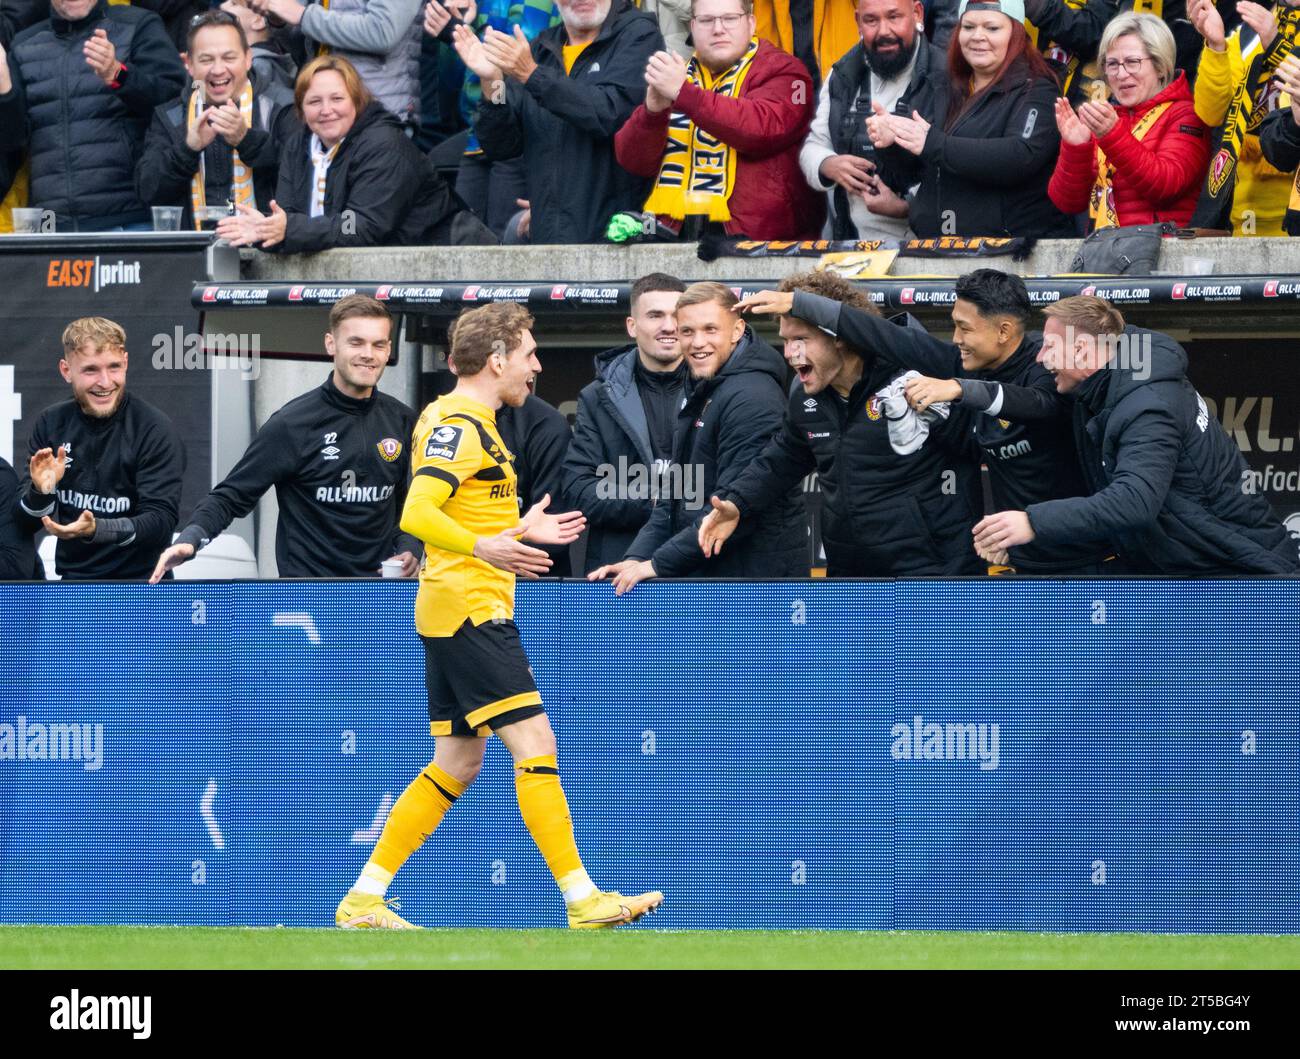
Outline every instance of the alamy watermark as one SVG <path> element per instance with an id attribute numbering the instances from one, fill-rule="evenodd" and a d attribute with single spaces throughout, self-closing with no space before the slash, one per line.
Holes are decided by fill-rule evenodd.
<path id="1" fill-rule="evenodd" d="M 82 761 L 83 771 L 96 772 L 102 767 L 104 748 L 104 725 L 100 723 L 47 723 L 31 720 L 20 714 L 14 723 L 0 722 L 0 761 Z"/>
<path id="2" fill-rule="evenodd" d="M 626 456 L 620 456 L 617 465 L 606 463 L 597 466 L 597 497 L 602 500 L 666 500 L 682 501 L 686 510 L 697 511 L 704 507 L 706 500 L 704 493 L 704 467 L 699 464 L 681 464 L 658 458 L 650 467 L 638 461 L 629 461 Z"/>
<path id="3" fill-rule="evenodd" d="M 1049 358 L 1068 362 L 1078 339 L 1083 338 L 1085 346 L 1095 344 L 1097 365 L 1108 369 L 1130 371 L 1135 381 L 1146 381 L 1151 377 L 1152 359 L 1152 335 L 1148 332 L 1137 334 L 1095 334 L 1078 331 L 1071 325 L 1065 325 L 1063 339 L 1048 333 L 1043 334 L 1043 352 Z"/>
<path id="4" fill-rule="evenodd" d="M 232 370 L 240 372 L 240 378 L 253 382 L 260 377 L 260 333 L 220 333 L 200 334 L 186 331 L 178 325 L 172 333 L 156 333 L 152 339 L 153 354 L 152 365 L 157 370 Z"/>

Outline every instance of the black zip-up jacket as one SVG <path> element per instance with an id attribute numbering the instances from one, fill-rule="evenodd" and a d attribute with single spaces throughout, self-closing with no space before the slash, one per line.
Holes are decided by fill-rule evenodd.
<path id="1" fill-rule="evenodd" d="M 830 97 L 828 130 L 835 153 L 869 157 L 876 163 L 879 176 L 899 195 L 908 191 L 907 177 L 912 169 L 895 172 L 895 155 L 890 152 L 876 152 L 866 134 L 865 119 L 873 114 L 870 72 L 864 46 L 859 42 L 832 67 L 833 77 L 826 80 Z M 910 116 L 914 110 L 927 120 L 932 120 L 938 94 L 946 91 L 946 58 L 943 51 L 918 34 L 916 58 L 908 84 L 894 109 L 894 113 Z M 831 192 L 833 239 L 858 239 L 858 233 L 852 222 L 847 192 L 837 184 Z"/>
<path id="2" fill-rule="evenodd" d="M 284 134 L 275 199 L 288 216 L 284 241 L 268 249 L 285 253 L 309 253 L 340 246 L 427 245 L 435 242 L 435 230 L 451 220 L 459 204 L 429 158 L 407 138 L 397 117 L 374 101 L 357 118 L 327 170 L 323 216 L 310 217 L 314 169 L 310 156 L 311 130 L 297 123 Z"/>
<path id="3" fill-rule="evenodd" d="M 949 103 L 946 82 L 935 93 L 935 112 L 920 158 L 894 145 L 880 154 L 888 155 L 891 177 L 908 185 L 921 183 L 909 211 L 911 228 L 920 238 L 945 235 L 980 236 L 1072 237 L 1075 233 L 1072 220 L 1056 209 L 1047 196 L 1047 186 L 1056 163 L 1060 140 L 1053 112 L 1059 89 L 1052 78 L 1031 76 L 1024 62 L 1017 62 L 959 118 L 950 130 L 944 131 Z"/>
<path id="4" fill-rule="evenodd" d="M 267 420 L 239 462 L 197 507 L 177 542 L 198 546 L 220 534 L 235 520 L 248 514 L 268 488 L 275 486 L 279 510 L 275 556 L 280 577 L 377 577 L 383 561 L 400 552 L 423 553 L 419 541 L 399 531 L 398 525 L 410 478 L 410 444 L 417 413 L 392 396 L 376 391 L 367 400 L 351 398 L 337 390 L 331 374 L 322 386 L 290 401 Z"/>
<path id="5" fill-rule="evenodd" d="M 26 519 L 21 524 L 18 516 L 18 504 L 20 496 L 19 481 L 14 468 L 0 456 L 0 581 L 42 579 L 32 532 Z"/>
<path id="6" fill-rule="evenodd" d="M 1075 390 L 1073 422 L 1083 468 L 1093 495 L 1029 505 L 1027 513 L 1035 533 L 1047 542 L 1113 542 L 1132 571 L 1178 575 L 1271 574 L 1294 575 L 1300 571 L 1295 546 L 1262 494 L 1249 490 L 1249 471 L 1243 456 L 1186 377 L 1187 356 L 1179 345 L 1163 334 L 1129 326 L 1124 334 L 1140 350 L 1150 341 L 1146 365 L 1134 354 L 1132 366 L 1118 363 L 1085 379 Z"/>
<path id="7" fill-rule="evenodd" d="M 0 97 L 0 149 L 29 147 L 31 164 L 31 205 L 55 212 L 58 231 L 91 231 L 150 221 L 152 216 L 135 191 L 135 165 L 153 109 L 179 95 L 187 74 L 159 17 L 133 6 L 110 6 L 102 0 L 85 18 L 72 23 L 52 13 L 50 18 L 17 34 L 7 52 L 13 89 Z M 105 30 L 126 70 L 117 89 L 106 86 L 85 62 L 84 45 L 97 29 Z"/>
<path id="8" fill-rule="evenodd" d="M 50 11 L 49 0 L 0 0 L 0 46 L 7 48 L 18 32 L 41 21 L 48 19 Z"/>
<path id="9" fill-rule="evenodd" d="M 800 382 L 792 388 L 782 431 L 733 485 L 728 496 L 741 509 L 741 527 L 791 485 L 815 469 L 823 496 L 822 540 L 830 576 L 882 577 L 975 575 L 983 569 L 975 553 L 971 529 L 977 519 L 978 476 L 968 439 L 968 419 L 956 409 L 946 421 L 934 421 L 924 445 L 908 455 L 899 455 L 891 444 L 887 419 L 876 395 L 909 368 L 894 357 L 894 345 L 907 343 L 905 335 L 888 342 L 855 326 L 847 308 L 831 303 L 840 312 L 834 331 L 864 357 L 864 375 L 843 403 L 830 391 L 808 396 Z M 911 318 L 880 321 L 887 328 L 921 330 Z M 808 301 L 801 301 L 797 315 L 813 312 Z"/>
<path id="10" fill-rule="evenodd" d="M 67 449 L 68 463 L 54 495 L 37 493 L 25 474 L 17 515 L 20 527 L 39 531 L 44 514 L 63 525 L 75 522 L 84 510 L 92 511 L 98 525 L 94 539 L 59 540 L 55 554 L 57 573 L 65 580 L 146 580 L 152 572 L 159 552 L 169 544 L 177 522 L 186 460 L 182 440 L 166 415 L 138 397 L 125 392 L 115 413 L 107 418 L 86 416 L 73 399 L 50 407 L 40 414 L 29 437 L 28 458 L 40 449 Z"/>
<path id="11" fill-rule="evenodd" d="M 517 477 L 516 491 L 522 515 L 549 493 L 548 512 L 554 514 L 565 511 L 562 470 L 571 436 L 567 420 L 558 410 L 534 394 L 530 394 L 522 407 L 503 406 L 496 412 L 496 424 L 502 439 L 514 457 L 513 464 Z M 537 545 L 551 556 L 553 564 L 548 576 L 567 577 L 571 572 L 569 545 L 543 545 Z"/>
<path id="12" fill-rule="evenodd" d="M 650 518 L 653 506 L 650 475 L 657 467 L 648 421 L 636 377 L 637 346 L 633 344 L 601 352 L 596 358 L 596 379 L 580 391 L 572 441 L 564 465 L 564 485 L 568 506 L 582 510 L 588 520 L 585 573 L 623 559 L 637 534 Z M 638 468 L 645 468 L 646 496 L 629 495 Z M 610 470 L 617 476 L 624 467 L 629 489 L 617 490 L 618 477 L 610 481 Z M 685 382 L 679 384 L 675 403 L 680 405 Z M 671 451 L 663 454 L 665 462 L 671 458 Z"/>
<path id="13" fill-rule="evenodd" d="M 696 473 L 697 507 L 688 508 L 685 487 L 674 497 L 662 497 L 655 502 L 649 521 L 635 537 L 626 558 L 651 559 L 658 577 L 680 577 L 694 574 L 715 577 L 784 578 L 807 576 L 810 567 L 807 525 L 799 481 L 794 481 L 772 498 L 761 515 L 742 524 L 719 555 L 707 560 L 698 544 L 698 527 L 711 508 L 709 497 L 725 494 L 780 428 L 785 404 L 786 365 L 779 353 L 747 329 L 718 375 L 704 381 L 687 383 L 687 399 L 677 419 L 673 460 L 683 471 Z"/>
<path id="14" fill-rule="evenodd" d="M 543 31 L 532 43 L 532 56 L 538 67 L 523 86 L 507 78 L 506 102 L 497 105 L 485 93 L 474 127 L 486 156 L 494 161 L 524 156 L 532 211 L 530 240 L 536 244 L 601 242 L 610 216 L 622 211 L 640 211 L 652 183 L 625 171 L 616 161 L 613 138 L 645 96 L 645 69 L 650 56 L 665 46 L 653 16 L 636 9 L 628 0 L 615 0 L 597 38 L 580 53 L 570 74 L 565 73 L 562 49 L 568 38 L 563 24 Z"/>
<path id="15" fill-rule="evenodd" d="M 281 141 L 297 124 L 293 93 L 277 84 L 268 85 L 254 73 L 251 79 L 253 87 L 253 124 L 237 148 L 232 148 L 218 135 L 202 153 L 191 150 L 186 142 L 190 89 L 189 85 L 178 99 L 155 109 L 136 171 L 136 187 L 142 201 L 148 205 L 179 205 L 184 207 L 182 230 L 193 229 L 191 181 L 204 162 L 206 204 L 223 205 L 232 198 L 233 154 L 237 152 L 244 165 L 252 167 L 255 204 L 260 211 L 270 213 L 270 201 L 275 197 Z"/>
<path id="16" fill-rule="evenodd" d="M 933 337 L 920 326 L 900 327 L 886 319 L 804 292 L 796 292 L 794 315 L 844 339 L 856 349 L 884 349 L 904 369 L 914 369 L 929 377 L 958 379 L 963 395 L 960 404 L 970 438 L 987 466 L 995 511 L 1022 510 L 1031 503 L 1088 494 L 1069 418 L 1070 401 L 1057 393 L 1054 375 L 1035 361 L 1043 339 L 1039 332 L 1027 333 L 1013 355 L 997 369 L 966 372 L 956 346 Z M 1012 565 L 1022 572 L 1041 574 L 1065 573 L 1106 558 L 1075 545 L 1050 545 L 1038 542 L 1012 550 Z"/>

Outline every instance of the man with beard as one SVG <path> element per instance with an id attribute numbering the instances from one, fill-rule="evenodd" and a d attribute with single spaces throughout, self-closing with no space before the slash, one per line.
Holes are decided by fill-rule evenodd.
<path id="1" fill-rule="evenodd" d="M 400 561 L 403 578 L 416 575 L 421 548 L 417 539 L 400 531 L 398 524 L 410 480 L 409 445 L 416 420 L 414 410 L 377 388 L 390 357 L 392 317 L 381 301 L 357 293 L 338 300 L 331 310 L 324 345 L 335 366 L 323 385 L 288 402 L 264 424 L 239 462 L 197 507 L 175 543 L 159 556 L 150 583 L 190 558 L 237 519 L 246 516 L 269 488 L 275 487 L 279 510 L 276 537 L 276 564 L 279 577 L 374 577 L 386 560 Z"/>
<path id="2" fill-rule="evenodd" d="M 786 368 L 773 348 L 756 336 L 736 311 L 737 299 L 729 288 L 717 282 L 699 282 L 687 288 L 676 304 L 678 336 L 690 372 L 686 400 L 677 418 L 673 455 L 682 487 L 658 499 L 649 521 L 629 547 L 625 560 L 594 570 L 588 580 L 613 577 L 616 593 L 620 596 L 648 577 L 682 577 L 694 575 L 775 579 L 807 576 L 809 569 L 809 548 L 799 480 L 793 480 L 774 492 L 764 511 L 745 526 L 736 545 L 725 556 L 705 558 L 697 544 L 699 524 L 707 510 L 707 496 L 726 491 L 758 456 L 781 426 L 786 399 Z"/>
<path id="3" fill-rule="evenodd" d="M 178 515 L 185 462 L 184 446 L 169 419 L 158 409 L 125 391 L 128 360 L 125 331 L 110 319 L 92 317 L 75 320 L 64 330 L 60 373 L 72 389 L 72 399 L 49 407 L 36 420 L 29 439 L 29 474 L 20 491 L 15 517 L 19 527 L 33 531 L 42 527 L 59 539 L 55 554 L 57 572 L 64 580 L 145 580 L 153 566 L 153 555 L 170 540 Z"/>
<path id="4" fill-rule="evenodd" d="M 876 104 L 888 112 L 910 116 L 914 110 L 930 121 L 935 93 L 944 82 L 945 56 L 921 32 L 925 9 L 919 0 L 856 0 L 856 20 L 861 39 L 836 63 L 823 82 L 815 118 L 800 154 L 800 166 L 811 188 L 828 192 L 831 239 L 906 239 L 908 217 L 873 213 L 872 206 L 881 204 L 880 169 L 883 159 L 877 156 L 864 124 Z"/>
<path id="5" fill-rule="evenodd" d="M 598 354 L 596 361 L 597 378 L 580 392 L 573 437 L 564 466 L 565 494 L 570 506 L 585 513 L 588 521 L 584 573 L 621 560 L 650 516 L 671 461 L 674 428 L 688 374 L 678 340 L 675 314 L 677 299 L 687 287 L 675 277 L 657 273 L 638 278 L 632 285 L 626 329 L 633 342 Z"/>

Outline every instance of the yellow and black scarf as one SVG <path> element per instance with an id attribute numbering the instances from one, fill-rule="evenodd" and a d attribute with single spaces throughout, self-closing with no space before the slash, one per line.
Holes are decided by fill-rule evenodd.
<path id="1" fill-rule="evenodd" d="M 668 134 L 660 169 L 653 189 L 644 206 L 645 211 L 679 220 L 695 215 L 704 215 L 710 221 L 726 222 L 731 219 L 728 202 L 734 188 L 736 159 L 734 150 L 711 134 L 699 128 L 684 114 L 674 110 L 670 115 Z M 687 68 L 687 80 L 703 90 L 737 98 L 757 52 L 759 41 L 754 37 L 742 57 L 729 69 L 715 76 L 693 56 Z"/>
<path id="2" fill-rule="evenodd" d="M 1249 62 L 1245 76 L 1238 84 L 1223 123 L 1216 132 L 1206 182 L 1191 222 L 1192 227 L 1229 230 L 1236 181 L 1238 156 L 1246 135 L 1256 133 L 1269 109 L 1268 88 L 1277 66 L 1296 49 L 1300 25 L 1300 9 L 1277 3 L 1272 10 L 1278 25 L 1278 34 L 1267 48 L 1260 49 Z"/>
<path id="3" fill-rule="evenodd" d="M 236 204 L 254 205 L 254 186 L 252 169 L 241 160 L 237 150 L 232 148 L 232 183 L 230 201 Z M 195 230 L 201 230 L 201 210 L 206 204 L 206 190 L 205 185 L 206 165 L 201 151 L 199 168 L 191 180 L 191 203 Z M 202 113 L 203 100 L 202 87 L 196 84 L 190 98 L 187 110 L 187 130 L 192 129 Z M 253 125 L 253 91 L 251 83 L 247 81 L 239 99 L 240 110 L 250 129 Z"/>
<path id="4" fill-rule="evenodd" d="M 1115 169 L 1107 160 L 1099 144 L 1096 148 L 1097 176 L 1089 201 L 1089 212 L 1092 230 L 1121 226 L 1114 204 L 1113 183 Z M 1140 142 L 1171 105 L 1170 100 L 1149 109 L 1131 129 L 1132 138 Z"/>

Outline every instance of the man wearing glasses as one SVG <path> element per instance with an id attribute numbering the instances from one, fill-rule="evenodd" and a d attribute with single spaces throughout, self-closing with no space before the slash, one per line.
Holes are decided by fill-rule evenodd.
<path id="1" fill-rule="evenodd" d="M 824 202 L 805 182 L 799 166 L 799 152 L 815 111 L 815 93 L 809 71 L 799 60 L 757 37 L 752 0 L 693 0 L 691 28 L 696 50 L 689 61 L 670 51 L 652 54 L 645 70 L 646 98 L 614 137 L 618 162 L 630 172 L 655 181 L 644 210 L 657 214 L 662 225 L 693 239 L 702 231 L 761 240 L 818 238 L 823 218 Z"/>

